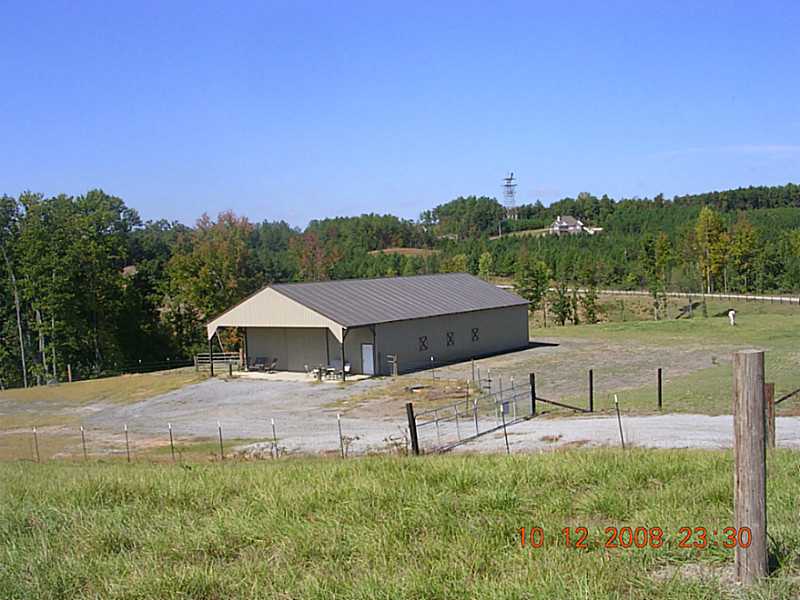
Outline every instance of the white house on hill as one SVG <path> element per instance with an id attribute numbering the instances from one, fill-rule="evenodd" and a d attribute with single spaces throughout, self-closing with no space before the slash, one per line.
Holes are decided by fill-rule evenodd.
<path id="1" fill-rule="evenodd" d="M 550 233 L 558 235 L 567 234 L 577 234 L 583 232 L 584 225 L 581 221 L 571 216 L 568 215 L 564 216 L 558 216 L 556 220 L 550 225 Z"/>
<path id="2" fill-rule="evenodd" d="M 563 216 L 558 216 L 556 220 L 550 225 L 549 230 L 550 234 L 559 235 L 567 234 L 571 235 L 585 233 L 592 235 L 596 233 L 602 232 L 602 228 L 598 227 L 587 226 L 581 221 L 572 216 L 567 215 Z"/>

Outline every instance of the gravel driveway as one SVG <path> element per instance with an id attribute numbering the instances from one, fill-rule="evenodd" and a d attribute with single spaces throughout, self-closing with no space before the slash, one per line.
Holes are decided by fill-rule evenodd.
<path id="1" fill-rule="evenodd" d="M 651 448 L 692 448 L 719 449 L 732 447 L 733 435 L 733 416 L 713 416 L 686 414 L 667 414 L 654 416 L 631 416 L 622 418 L 622 426 L 626 445 Z M 620 446 L 619 426 L 616 417 L 574 417 L 558 419 L 537 418 L 517 424 L 507 430 L 511 452 L 521 452 L 582 446 Z M 777 417 L 776 422 L 776 438 L 778 447 L 800 448 L 800 417 Z M 470 443 L 457 447 L 456 452 L 505 452 L 505 444 L 502 432 L 485 435 Z"/>
<path id="2" fill-rule="evenodd" d="M 292 453 L 338 452 L 339 444 L 336 410 L 331 404 L 381 384 L 378 380 L 360 382 L 344 388 L 334 384 L 314 384 L 299 382 L 237 380 L 211 380 L 126 406 L 108 406 L 94 413 L 87 421 L 93 427 L 119 431 L 123 422 L 138 436 L 163 437 L 168 422 L 172 424 L 176 435 L 186 438 L 212 438 L 217 435 L 217 422 L 221 422 L 225 438 L 264 439 L 265 443 L 255 449 L 268 447 L 271 436 L 271 419 L 275 419 L 279 446 Z M 732 446 L 732 417 L 683 414 L 668 414 L 653 416 L 623 416 L 623 427 L 626 443 L 632 446 L 659 448 L 726 448 Z M 521 422 L 508 428 L 511 452 L 535 451 L 563 447 L 620 445 L 616 417 L 599 417 L 539 418 Z M 358 417 L 342 416 L 342 434 L 350 439 L 350 449 L 354 454 L 385 450 L 389 436 L 399 437 L 406 426 L 405 419 L 395 416 L 387 418 L 357 412 Z M 779 417 L 777 421 L 778 446 L 800 448 L 800 417 Z M 485 435 L 457 448 L 457 452 L 502 452 L 506 450 L 502 431 Z M 442 423 L 442 436 L 455 438 L 455 425 Z M 434 440 L 420 434 L 424 447 Z"/>
<path id="3" fill-rule="evenodd" d="M 85 420 L 90 427 L 119 431 L 124 423 L 137 436 L 156 436 L 163 438 L 168 423 L 172 424 L 175 435 L 182 437 L 214 438 L 217 434 L 217 423 L 221 423 L 225 438 L 272 439 L 271 419 L 274 419 L 279 445 L 289 451 L 312 453 L 338 450 L 339 444 L 336 410 L 330 405 L 378 384 L 377 380 L 359 382 L 343 387 L 337 384 L 281 381 L 235 380 L 213 379 L 129 405 L 101 407 Z M 342 416 L 343 435 L 354 439 L 350 447 L 355 452 L 382 449 L 387 436 L 400 433 L 396 423 L 378 418 L 350 418 Z"/>

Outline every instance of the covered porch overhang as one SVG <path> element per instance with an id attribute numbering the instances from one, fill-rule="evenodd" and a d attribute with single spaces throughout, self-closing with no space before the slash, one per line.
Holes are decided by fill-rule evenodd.
<path id="1" fill-rule="evenodd" d="M 244 330 L 243 349 L 247 357 L 255 355 L 256 349 L 263 357 L 267 354 L 271 357 L 270 366 L 279 370 L 299 371 L 322 367 L 326 369 L 337 364 L 344 378 L 348 373 L 348 354 L 358 350 L 354 347 L 355 341 L 362 339 L 360 334 L 348 342 L 348 334 L 352 329 L 268 287 L 263 289 L 207 323 L 206 331 L 210 354 L 214 337 L 222 328 L 234 328 Z M 259 337 L 260 349 L 248 348 L 248 343 L 253 341 Z M 369 337 L 374 341 L 374 331 Z M 320 348 L 325 348 L 325 353 L 321 354 Z M 357 358 L 360 365 L 360 354 Z"/>

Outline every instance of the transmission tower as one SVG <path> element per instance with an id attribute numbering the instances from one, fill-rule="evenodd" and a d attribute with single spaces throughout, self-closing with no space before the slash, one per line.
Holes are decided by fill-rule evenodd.
<path id="1" fill-rule="evenodd" d="M 511 220 L 517 220 L 516 193 L 517 183 L 513 172 L 510 172 L 503 180 L 503 195 L 507 218 Z"/>

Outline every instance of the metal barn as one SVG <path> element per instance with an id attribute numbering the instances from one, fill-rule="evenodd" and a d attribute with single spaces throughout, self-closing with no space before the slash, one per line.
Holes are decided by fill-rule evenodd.
<path id="1" fill-rule="evenodd" d="M 392 373 L 395 363 L 400 373 L 528 347 L 528 302 L 522 298 L 466 273 L 269 285 L 206 324 L 209 341 L 221 327 L 234 327 L 244 331 L 245 364 L 252 365 L 256 360 L 269 361 L 280 371 L 306 371 L 320 367 L 354 374 L 387 375 Z"/>

